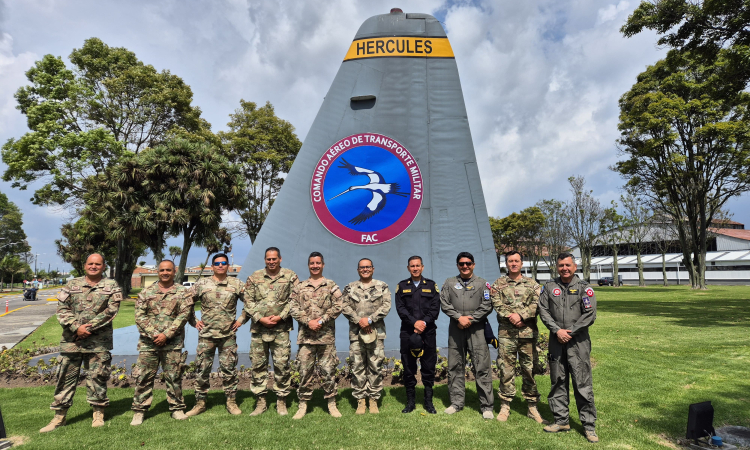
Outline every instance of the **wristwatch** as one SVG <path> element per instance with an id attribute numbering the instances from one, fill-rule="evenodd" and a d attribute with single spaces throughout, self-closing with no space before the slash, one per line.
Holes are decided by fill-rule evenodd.
<path id="1" fill-rule="evenodd" d="M 368 325 L 371 325 L 372 323 L 372 319 L 368 317 Z"/>

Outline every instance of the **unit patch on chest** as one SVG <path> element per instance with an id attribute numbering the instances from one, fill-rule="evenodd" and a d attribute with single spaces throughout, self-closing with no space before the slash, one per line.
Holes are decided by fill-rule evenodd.
<path id="1" fill-rule="evenodd" d="M 556 297 L 560 296 L 562 292 L 561 289 L 557 288 L 554 288 L 552 292 L 552 294 Z"/>

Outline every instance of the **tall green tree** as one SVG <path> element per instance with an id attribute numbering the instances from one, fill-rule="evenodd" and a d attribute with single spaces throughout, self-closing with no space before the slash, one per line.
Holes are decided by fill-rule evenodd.
<path id="1" fill-rule="evenodd" d="M 81 217 L 75 222 L 63 224 L 61 228 L 61 238 L 56 240 L 57 253 L 63 260 L 71 265 L 78 276 L 83 276 L 85 262 L 88 256 L 93 253 L 99 253 L 103 255 L 106 262 L 110 263 L 116 256 L 117 243 L 111 234 L 107 233 L 104 225 L 95 221 L 96 217 Z"/>
<path id="2" fill-rule="evenodd" d="M 20 88 L 15 95 L 19 109 L 28 119 L 29 132 L 18 139 L 9 139 L 2 147 L 3 162 L 8 165 L 2 179 L 13 182 L 13 186 L 25 189 L 32 183 L 41 182 L 41 187 L 35 191 L 33 201 L 37 204 L 51 204 L 81 207 L 85 191 L 84 180 L 89 176 L 101 174 L 127 151 L 135 153 L 162 142 L 169 130 L 178 127 L 189 131 L 201 129 L 200 109 L 191 105 L 192 92 L 182 79 L 166 71 L 159 71 L 137 59 L 134 53 L 124 48 L 109 47 L 97 38 L 91 38 L 79 49 L 74 49 L 70 56 L 71 68 L 67 68 L 61 57 L 46 55 L 25 73 L 31 85 Z"/>
<path id="3" fill-rule="evenodd" d="M 585 188 L 585 179 L 581 176 L 575 176 L 568 179 L 573 197 L 567 204 L 567 210 L 568 226 L 571 240 L 578 246 L 581 256 L 582 275 L 586 281 L 590 281 L 591 262 L 593 245 L 599 231 L 599 225 L 603 212 L 600 203 L 593 195 L 593 191 Z"/>
<path id="4" fill-rule="evenodd" d="M 623 159 L 612 168 L 625 178 L 629 187 L 648 197 L 659 209 L 669 215 L 675 226 L 693 288 L 705 289 L 705 257 L 707 249 L 708 227 L 727 200 L 750 189 L 747 168 L 750 164 L 750 118 L 748 114 L 750 95 L 725 76 L 728 66 L 720 55 L 715 64 L 706 65 L 703 60 L 685 52 L 670 51 L 665 59 L 658 62 L 639 75 L 636 84 L 620 98 L 620 138 L 618 142 Z"/>
<path id="5" fill-rule="evenodd" d="M 245 191 L 247 206 L 238 210 L 242 223 L 242 232 L 254 242 L 284 181 L 284 176 L 290 169 L 302 145 L 290 123 L 276 116 L 273 107 L 269 101 L 263 106 L 257 107 L 256 103 L 240 100 L 240 107 L 230 116 L 229 131 L 218 134 L 231 161 L 238 165 L 247 181 Z"/>
<path id="6" fill-rule="evenodd" d="M 745 0 L 649 0 L 641 2 L 620 30 L 626 37 L 631 37 L 647 29 L 655 32 L 660 35 L 656 44 L 678 50 L 690 52 L 701 56 L 708 64 L 717 58 L 722 48 L 745 53 L 750 43 L 750 3 Z M 750 70 L 747 65 L 738 60 L 731 60 L 732 63 L 738 63 L 734 69 L 744 72 Z"/>
<path id="7" fill-rule="evenodd" d="M 541 232 L 545 219 L 540 209 L 536 206 L 532 206 L 517 213 L 512 213 L 504 218 L 498 218 L 490 217 L 490 224 L 496 251 L 500 254 L 512 250 L 519 251 L 531 264 L 533 278 L 537 277 L 538 264 L 541 254 Z"/>
<path id="8" fill-rule="evenodd" d="M 3 255 L 21 253 L 30 251 L 30 247 L 26 241 L 27 237 L 23 229 L 23 216 L 19 208 L 11 201 L 7 197 L 4 193 L 0 192 L 0 259 Z"/>
<path id="9" fill-rule="evenodd" d="M 181 256 L 182 252 L 182 248 L 178 246 L 169 246 L 168 250 L 171 257 L 173 261 L 177 258 Z"/>
<path id="10" fill-rule="evenodd" d="M 169 207 L 168 221 L 169 232 L 174 235 L 182 235 L 183 240 L 177 281 L 182 282 L 190 251 L 193 245 L 202 246 L 215 241 L 221 229 L 222 214 L 245 207 L 245 182 L 240 168 L 230 162 L 220 149 L 205 143 L 190 142 L 182 139 L 175 139 L 141 153 L 137 158 L 137 165 L 134 169 L 138 176 L 141 195 L 146 195 L 151 202 L 162 202 Z M 138 216 L 135 212 L 132 216 L 134 222 L 137 222 Z M 128 193 L 135 196 L 136 190 L 128 189 Z M 112 192 L 123 191 L 113 187 Z"/>

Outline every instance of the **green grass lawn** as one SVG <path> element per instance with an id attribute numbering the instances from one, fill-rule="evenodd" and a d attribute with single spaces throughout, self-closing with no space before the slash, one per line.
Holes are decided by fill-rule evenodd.
<path id="1" fill-rule="evenodd" d="M 14 347 L 20 349 L 32 349 L 40 347 L 55 346 L 59 344 L 61 336 L 61 327 L 55 315 L 49 318 L 38 328 L 26 338 Z M 134 308 L 135 304 L 134 300 L 125 299 L 121 301 L 120 309 L 113 322 L 114 328 L 121 328 L 135 324 Z"/>
<path id="2" fill-rule="evenodd" d="M 750 287 L 717 287 L 695 293 L 684 287 L 641 287 L 597 288 L 598 320 L 592 328 L 595 394 L 598 417 L 599 448 L 634 449 L 675 448 L 669 440 L 684 437 L 688 404 L 711 399 L 716 412 L 714 425 L 732 424 L 750 427 L 750 345 Z M 291 419 L 297 404 L 295 396 L 288 417 L 278 417 L 273 408 L 260 417 L 247 416 L 256 401 L 244 390 L 237 395 L 244 414 L 238 417 L 228 415 L 223 408 L 223 393 L 211 391 L 209 412 L 184 422 L 170 420 L 164 391 L 156 391 L 155 402 L 143 426 L 130 428 L 132 389 L 110 389 L 111 407 L 107 410 L 106 427 L 90 429 L 91 410 L 85 402 L 85 389 L 80 387 L 66 427 L 42 436 L 37 431 L 51 419 L 52 387 L 0 389 L 0 403 L 9 435 L 26 437 L 25 449 L 98 448 L 118 449 L 135 448 L 171 449 L 194 448 L 322 448 L 571 449 L 593 448 L 584 440 L 576 412 L 572 413 L 573 432 L 560 435 L 545 434 L 537 424 L 524 416 L 525 404 L 516 398 L 508 423 L 481 420 L 474 383 L 467 383 L 467 408 L 452 417 L 441 413 L 449 401 L 445 385 L 436 388 L 438 416 L 425 415 L 420 404 L 414 414 L 401 414 L 406 392 L 400 387 L 386 389 L 380 416 L 354 416 L 355 403 L 348 388 L 340 391 L 339 407 L 344 417 L 336 420 L 327 415 L 321 392 L 316 392 L 312 413 L 299 422 Z M 545 418 L 552 418 L 545 398 L 550 386 L 549 377 L 537 377 L 543 398 L 539 408 Z M 193 391 L 185 391 L 189 407 L 194 403 Z"/>

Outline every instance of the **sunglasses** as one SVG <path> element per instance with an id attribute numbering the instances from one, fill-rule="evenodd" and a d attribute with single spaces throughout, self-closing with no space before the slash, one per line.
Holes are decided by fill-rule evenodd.
<path id="1" fill-rule="evenodd" d="M 218 261 L 220 262 L 215 262 L 214 261 L 213 266 L 224 266 L 228 265 L 228 262 L 224 261 Z"/>
<path id="2" fill-rule="evenodd" d="M 362 270 L 366 270 L 371 269 L 374 267 L 372 266 L 359 266 L 358 269 Z"/>
<path id="3" fill-rule="evenodd" d="M 474 265 L 474 263 L 472 262 L 460 262 L 456 264 L 460 267 L 468 267 Z"/>

